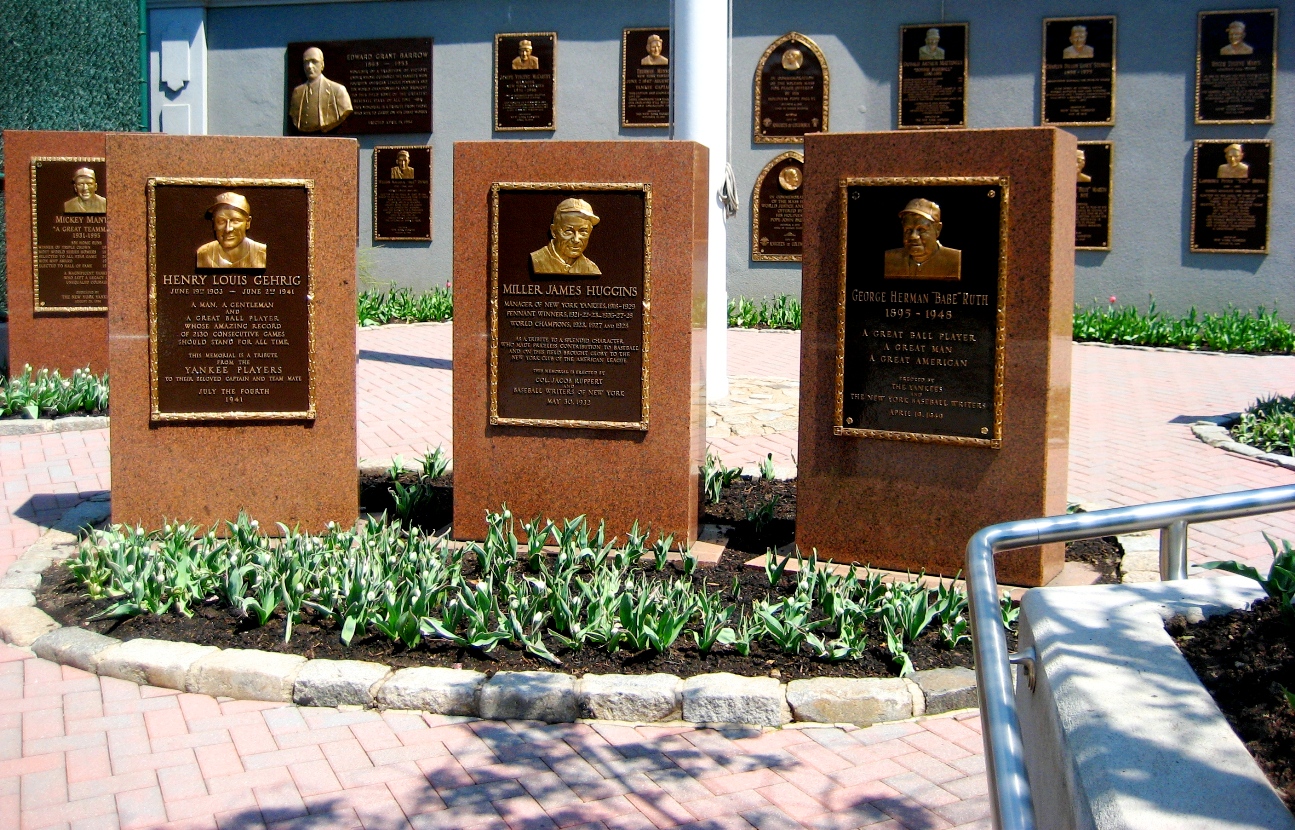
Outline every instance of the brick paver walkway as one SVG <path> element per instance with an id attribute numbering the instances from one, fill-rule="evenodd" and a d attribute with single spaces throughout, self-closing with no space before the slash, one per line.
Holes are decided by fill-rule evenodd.
<path id="1" fill-rule="evenodd" d="M 0 646 L 0 828 L 379 828 L 649 830 L 680 826 L 824 830 L 986 827 L 988 811 L 977 717 L 972 712 L 857 730 L 822 728 L 761 733 L 682 728 L 468 722 L 396 712 L 341 711 L 213 699 L 103 679 L 35 658 L 24 650 Z M 1210 448 L 1193 438 L 1184 420 L 1242 409 L 1257 396 L 1295 389 L 1295 358 L 1249 358 L 1075 346 L 1069 493 L 1074 500 L 1113 505 L 1289 483 L 1295 474 Z M 383 464 L 398 453 L 411 460 L 438 443 L 449 449 L 450 326 L 426 325 L 361 331 L 359 338 L 360 457 Z M 0 438 L 0 478 L 4 485 L 0 530 L 0 570 L 70 505 L 109 488 L 107 431 Z M 1295 539 L 1295 517 L 1279 515 L 1194 529 L 1193 556 L 1263 558 L 1262 529 Z M 731 332 L 731 373 L 795 379 L 799 338 L 795 333 Z M 728 463 L 751 463 L 776 448 L 783 464 L 795 453 L 795 432 L 713 442 Z"/>

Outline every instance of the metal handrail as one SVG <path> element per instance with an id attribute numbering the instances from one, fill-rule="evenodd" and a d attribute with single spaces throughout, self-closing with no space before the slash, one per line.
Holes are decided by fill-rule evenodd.
<path id="1" fill-rule="evenodd" d="M 1295 508 L 1295 485 L 1291 485 L 1067 515 L 1002 523 L 981 529 L 968 541 L 966 571 L 971 617 L 971 625 L 988 783 L 994 826 L 1003 830 L 1032 830 L 1036 826 L 1012 681 L 1011 663 L 1023 663 L 1029 672 L 1035 672 L 1033 653 L 1009 654 L 1001 615 L 993 556 L 998 552 L 1050 543 L 1065 542 L 1156 529 L 1160 530 L 1160 570 L 1163 581 L 1187 578 L 1187 525 L 1261 514 Z"/>

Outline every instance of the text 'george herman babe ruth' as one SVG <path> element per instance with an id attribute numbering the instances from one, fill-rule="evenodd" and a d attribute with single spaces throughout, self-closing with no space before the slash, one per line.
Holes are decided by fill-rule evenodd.
<path id="1" fill-rule="evenodd" d="M 587 246 L 593 229 L 600 220 L 587 201 L 576 198 L 568 198 L 560 203 L 556 208 L 550 228 L 551 240 L 546 246 L 530 253 L 533 273 L 547 275 L 600 275 L 601 271 L 593 261 L 584 256 L 583 252 Z"/>
<path id="2" fill-rule="evenodd" d="M 961 275 L 961 251 L 941 245 L 938 240 L 942 227 L 940 206 L 929 200 L 918 198 L 910 201 L 900 213 L 903 247 L 884 251 L 884 278 L 947 280 L 959 280 Z"/>

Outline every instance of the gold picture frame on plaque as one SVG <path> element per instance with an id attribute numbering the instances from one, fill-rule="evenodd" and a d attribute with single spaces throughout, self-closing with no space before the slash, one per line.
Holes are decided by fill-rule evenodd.
<path id="1" fill-rule="evenodd" d="M 1000 449 L 1002 441 L 1007 310 L 1006 306 L 1010 203 L 1010 178 L 994 176 L 965 177 L 849 177 L 838 180 L 839 220 L 834 435 L 840 436 Z M 993 411 L 987 423 L 970 428 L 984 437 L 913 430 L 864 427 L 845 415 L 846 394 L 863 396 L 857 400 L 869 399 L 868 387 L 857 393 L 846 391 L 847 372 L 856 373 L 855 366 L 847 367 L 848 319 L 851 299 L 864 306 L 879 303 L 881 315 L 873 311 L 865 318 L 862 340 L 881 338 L 895 365 L 917 365 L 922 358 L 911 355 L 928 354 L 928 367 L 897 370 L 919 375 L 937 373 L 935 378 L 901 376 L 872 380 L 880 385 L 870 394 L 886 401 L 895 383 L 918 383 L 916 395 L 918 404 L 945 407 L 955 402 L 968 411 Z M 934 227 L 934 239 L 951 235 L 941 220 L 997 222 L 992 252 L 976 249 L 975 235 L 961 237 L 957 277 L 893 279 L 883 274 L 886 246 L 905 235 L 896 231 L 873 231 L 866 241 L 869 274 L 864 274 L 866 289 L 851 285 L 849 242 L 851 202 L 871 211 L 882 211 L 879 221 L 898 224 L 906 214 L 919 214 Z M 992 316 L 992 367 L 980 367 L 982 376 L 988 370 L 992 401 L 923 401 L 922 395 L 949 395 L 934 366 L 960 368 L 956 352 L 928 350 L 929 337 L 903 337 L 903 325 L 914 325 L 926 318 L 929 332 L 962 316 L 962 308 L 983 308 L 976 323 L 984 329 Z M 998 201 L 998 211 L 990 211 L 972 203 L 987 197 Z M 867 332 L 867 321 L 874 317 L 889 330 Z M 973 333 L 970 341 L 954 336 L 933 340 L 959 344 L 977 342 Z M 860 199 L 860 188 L 877 188 L 877 197 Z M 971 293 L 977 288 L 992 287 L 993 296 Z M 996 265 L 991 275 L 983 273 L 990 260 Z M 889 338 L 895 339 L 899 353 L 891 353 Z M 860 354 L 881 355 L 859 346 Z M 945 201 L 945 212 L 931 197 Z M 887 209 L 900 205 L 897 217 Z M 930 305 L 932 296 L 946 300 Z M 871 366 L 876 360 L 860 361 Z"/>
<path id="2" fill-rule="evenodd" d="M 963 129 L 967 128 L 967 99 L 969 70 L 970 34 L 970 22 L 940 22 L 936 23 L 904 24 L 899 27 L 898 72 L 896 128 L 900 130 L 930 130 Z M 922 66 L 926 60 L 935 65 L 956 59 L 946 57 L 946 49 L 938 45 L 942 36 L 942 30 L 961 29 L 961 94 L 957 121 L 949 123 L 914 123 L 905 117 L 906 108 L 905 85 L 906 42 L 910 37 L 910 32 L 921 33 L 925 36 L 925 45 L 916 50 L 917 63 Z M 931 43 L 932 32 L 935 36 L 935 42 Z"/>
<path id="3" fill-rule="evenodd" d="M 106 314 L 108 306 L 69 306 L 43 305 L 40 290 L 40 250 L 38 208 L 38 172 L 45 163 L 92 164 L 106 165 L 105 157 L 54 157 L 40 156 L 30 158 L 30 194 L 32 278 L 33 296 L 33 314 Z M 106 199 L 98 194 L 99 183 L 96 175 L 89 197 L 97 201 L 88 209 L 73 207 L 71 203 L 80 199 L 80 191 L 71 188 L 58 194 L 57 201 L 66 201 L 63 212 L 103 215 L 106 211 Z M 106 278 L 105 274 L 104 292 L 106 298 Z M 74 175 L 74 181 L 82 177 Z M 64 200 L 63 196 L 73 197 Z M 106 245 L 106 238 L 101 244 Z"/>
<path id="4" fill-rule="evenodd" d="M 1192 151 L 1192 183 L 1189 231 L 1189 251 L 1193 253 L 1255 254 L 1265 255 L 1270 253 L 1274 142 L 1270 139 L 1195 139 Z M 1225 181 L 1230 187 L 1219 207 L 1224 211 L 1235 210 L 1239 185 L 1250 184 L 1257 180 L 1263 180 L 1262 240 L 1256 233 L 1245 234 L 1246 228 L 1227 228 L 1245 240 L 1234 246 L 1223 246 L 1228 238 L 1215 239 L 1216 244 L 1202 243 L 1199 234 L 1225 232 L 1209 225 L 1209 216 L 1203 223 L 1199 217 L 1206 206 L 1202 202 L 1202 180 L 1210 180 L 1215 188 L 1222 188 Z M 1212 157 L 1202 166 L 1202 152 L 1209 152 Z M 1211 168 L 1215 175 L 1208 175 Z"/>
<path id="5" fill-rule="evenodd" d="M 799 151 L 787 151 L 773 158 L 758 174 L 752 193 L 751 210 L 752 214 L 751 227 L 751 257 L 753 261 L 786 262 L 802 262 L 802 254 L 771 254 L 762 251 L 760 227 L 761 213 L 761 194 L 768 176 L 782 163 L 789 160 L 798 162 L 802 172 L 805 158 Z M 788 191 L 800 191 L 803 195 L 803 172 L 793 181 L 784 175 L 779 175 L 779 188 Z M 796 168 L 786 167 L 783 173 Z M 802 244 L 803 242 L 803 218 L 802 220 Z"/>
<path id="6" fill-rule="evenodd" d="M 495 33 L 493 43 L 493 57 L 492 74 L 493 130 L 497 132 L 521 131 L 552 132 L 556 130 L 557 114 L 556 102 L 557 80 L 558 33 L 554 31 L 542 32 L 517 32 Z M 550 121 L 545 124 L 506 124 L 501 118 L 501 63 L 508 58 L 500 49 L 504 41 L 517 41 L 518 51 L 509 64 L 513 72 L 533 72 L 548 75 L 550 79 L 548 84 Z M 537 55 L 533 49 L 533 38 L 549 44 L 545 55 Z"/>
<path id="7" fill-rule="evenodd" d="M 1064 127 L 1073 126 L 1093 127 L 1114 126 L 1117 102 L 1118 69 L 1117 65 L 1118 43 L 1118 23 L 1116 15 L 1092 15 L 1082 16 L 1045 18 L 1042 23 L 1041 71 L 1040 80 L 1040 125 Z M 1062 61 L 1085 59 L 1082 49 L 1086 48 L 1089 55 L 1093 54 L 1093 46 L 1085 44 L 1077 46 L 1074 42 L 1076 34 L 1074 28 L 1084 28 L 1083 36 L 1087 37 L 1087 25 L 1095 22 L 1110 23 L 1110 43 L 1101 45 L 1110 49 L 1110 118 L 1098 121 L 1079 121 L 1049 120 L 1048 115 L 1048 68 L 1049 24 L 1072 24 L 1072 44 L 1062 56 Z"/>
<path id="8" fill-rule="evenodd" d="M 372 232 L 372 241 L 377 242 L 393 241 L 398 242 L 432 242 L 431 228 L 432 230 L 431 213 L 433 202 L 433 179 L 431 166 L 434 162 L 431 145 L 374 145 L 371 158 L 372 178 L 372 212 L 371 216 Z M 382 234 L 379 225 L 379 200 L 380 180 L 415 180 L 417 172 L 412 164 L 410 150 L 427 157 L 428 165 L 427 175 L 428 221 L 428 233 L 425 237 L 420 235 L 398 236 Z M 384 172 L 378 161 L 380 156 L 394 150 L 404 158 L 404 164 L 409 168 L 398 173 L 394 167 Z"/>
<path id="9" fill-rule="evenodd" d="M 757 63 L 754 81 L 753 141 L 758 144 L 804 144 L 803 135 L 770 135 L 762 132 L 766 104 L 762 90 L 766 65 L 775 52 L 786 43 L 795 42 L 809 49 L 820 67 L 822 75 L 822 97 L 820 111 L 814 118 L 819 122 L 816 129 L 811 129 L 806 132 L 828 132 L 830 113 L 830 70 L 824 53 L 812 39 L 802 33 L 791 31 L 772 42 L 766 49 Z M 803 65 L 803 54 L 792 56 L 793 49 L 784 53 L 781 65 L 784 69 L 792 71 L 799 70 Z"/>
<path id="10" fill-rule="evenodd" d="M 668 47 L 664 47 L 663 34 L 667 40 L 673 36 L 669 25 L 660 27 L 632 27 L 622 29 L 621 50 L 620 98 L 620 127 L 625 128 L 668 128 L 670 124 L 668 90 L 665 96 L 665 117 L 659 120 L 635 120 L 631 118 L 632 107 L 630 102 L 629 79 L 632 70 L 636 67 L 666 70 L 667 79 L 671 78 L 672 68 L 669 62 Z M 636 41 L 643 33 L 647 34 L 645 53 L 630 54 L 630 41 L 632 36 Z"/>
<path id="11" fill-rule="evenodd" d="M 313 421 L 317 415 L 317 376 L 315 330 L 314 284 L 315 184 L 314 179 L 213 177 L 150 177 L 146 183 L 148 257 L 148 304 L 150 399 L 150 423 L 178 423 L 240 421 Z M 163 411 L 160 400 L 159 351 L 159 314 L 158 189 L 174 186 L 240 190 L 220 194 L 206 211 L 205 218 L 213 222 L 213 208 L 228 204 L 246 212 L 250 201 L 245 194 L 258 197 L 257 190 L 282 189 L 301 189 L 304 193 L 305 212 L 304 231 L 304 256 L 305 274 L 302 288 L 305 305 L 306 361 L 306 407 L 302 409 L 261 411 L 255 410 Z M 175 252 L 168 252 L 168 259 L 183 259 L 193 270 L 204 269 L 225 278 L 242 276 L 239 271 L 265 271 L 264 264 L 248 268 L 209 268 L 205 265 L 192 266 L 195 257 L 187 243 Z M 259 247 L 259 256 L 264 259 L 274 243 L 258 243 L 245 236 L 247 243 Z M 267 285 L 282 275 L 264 275 Z M 220 350 L 224 345 L 214 344 L 200 348 Z M 200 264 L 203 250 L 210 243 L 205 243 L 197 251 Z"/>
<path id="12" fill-rule="evenodd" d="M 1245 8 L 1241 9 L 1209 10 L 1198 12 L 1197 43 L 1195 66 L 1195 84 L 1193 100 L 1194 123 L 1199 125 L 1252 124 L 1275 124 L 1277 88 L 1277 65 L 1279 10 L 1275 8 Z M 1217 57 L 1242 57 L 1254 55 L 1255 48 L 1247 41 L 1255 39 L 1253 32 L 1248 33 L 1244 24 L 1240 27 L 1238 43 L 1232 43 L 1237 18 L 1271 15 L 1271 30 L 1261 52 L 1267 50 L 1270 56 L 1270 65 L 1268 75 L 1268 103 L 1269 115 L 1265 118 L 1212 118 L 1202 114 L 1203 79 L 1206 74 L 1203 64 L 1206 59 Z M 1212 43 L 1207 46 L 1205 30 L 1207 19 L 1216 18 L 1230 20 L 1225 30 L 1228 42 L 1213 55 L 1205 55 L 1206 50 L 1216 51 L 1217 38 L 1211 36 Z"/>
<path id="13" fill-rule="evenodd" d="M 543 427 L 646 431 L 649 425 L 650 391 L 652 268 L 652 184 L 639 182 L 493 182 L 490 189 L 490 260 L 488 348 L 489 362 L 489 406 L 488 423 L 492 426 Z M 636 377 L 640 403 L 631 419 L 576 418 L 512 417 L 500 414 L 500 354 L 501 306 L 501 252 L 506 241 L 521 260 L 523 256 L 533 281 L 556 282 L 555 275 L 564 274 L 572 282 L 596 286 L 604 270 L 583 253 L 598 224 L 619 218 L 604 210 L 601 218 L 594 213 L 599 207 L 590 203 L 600 194 L 638 195 L 642 200 L 642 281 L 636 305 L 641 316 L 640 371 Z M 549 226 L 550 215 L 527 214 L 531 234 L 524 239 L 505 237 L 500 225 L 502 197 L 519 193 L 544 196 L 543 205 L 551 213 L 554 224 Z M 558 216 L 567 212 L 592 219 L 592 225 L 585 221 L 585 240 L 574 252 L 574 261 L 561 268 L 552 263 Z M 609 276 L 623 271 L 610 265 L 603 257 L 610 252 L 605 249 L 598 256 Z M 631 297 L 622 286 L 614 286 L 621 290 L 607 293 L 614 297 Z M 547 228 L 550 235 L 542 240 L 540 230 Z M 535 244 L 543 246 L 526 254 Z M 590 197 L 588 201 L 572 194 Z M 532 292 L 538 295 L 542 287 Z"/>

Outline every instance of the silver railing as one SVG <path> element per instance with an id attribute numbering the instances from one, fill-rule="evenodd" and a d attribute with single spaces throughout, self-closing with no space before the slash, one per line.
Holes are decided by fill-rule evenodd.
<path id="1" fill-rule="evenodd" d="M 1160 529 L 1160 569 L 1162 581 L 1187 578 L 1187 525 L 1261 514 L 1295 508 L 1295 486 L 1276 487 L 1060 516 L 1002 523 L 981 529 L 968 541 L 966 571 L 988 783 L 994 826 L 1003 830 L 1032 830 L 1036 826 L 1013 687 L 1012 664 L 1020 664 L 1032 689 L 1037 671 L 1032 650 L 1009 654 L 1001 616 L 993 555 L 999 552 L 1039 545 Z"/>

